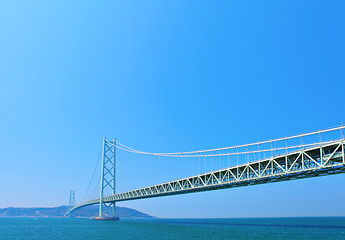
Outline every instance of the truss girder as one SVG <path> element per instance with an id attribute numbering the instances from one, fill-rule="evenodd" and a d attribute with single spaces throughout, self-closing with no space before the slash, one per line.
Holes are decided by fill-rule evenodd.
<path id="1" fill-rule="evenodd" d="M 103 198 L 103 202 L 107 203 L 130 200 L 188 193 L 206 191 L 227 188 L 231 188 L 273 182 L 292 180 L 327 175 L 336 174 L 345 172 L 345 167 L 344 140 L 340 140 L 314 147 L 293 152 L 278 156 L 220 170 L 186 178 L 147 187 L 123 193 L 113 195 Z M 80 207 L 100 203 L 99 198 L 76 206 L 73 210 Z"/>

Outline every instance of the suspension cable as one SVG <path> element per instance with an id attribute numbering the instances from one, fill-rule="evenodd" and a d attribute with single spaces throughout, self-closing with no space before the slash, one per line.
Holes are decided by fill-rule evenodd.
<path id="1" fill-rule="evenodd" d="M 328 141 L 319 143 L 321 142 L 301 145 L 303 144 L 292 146 L 275 148 L 263 149 L 259 150 L 245 151 L 240 151 L 227 153 L 216 154 L 212 154 L 213 150 L 210 155 L 205 153 L 209 151 L 204 151 L 203 154 L 196 155 L 192 154 L 186 155 L 172 155 L 161 153 L 138 152 L 128 151 L 123 148 L 119 147 L 116 148 L 118 148 L 125 151 L 133 153 L 148 155 L 161 156 L 169 157 L 182 158 L 186 158 L 207 157 L 224 156 L 239 155 L 243 155 L 257 153 L 263 152 L 263 153 L 275 151 L 279 150 L 292 149 L 300 149 L 304 147 L 309 147 L 334 142 L 332 141 Z M 111 142 L 108 143 L 112 144 Z"/>
<path id="2" fill-rule="evenodd" d="M 95 175 L 95 173 L 96 171 L 101 158 L 102 148 L 99 154 L 98 159 L 96 164 L 91 178 L 86 191 L 82 199 L 82 202 L 84 202 L 84 200 L 90 188 L 92 182 Z"/>
<path id="3" fill-rule="evenodd" d="M 342 129 L 345 129 L 345 126 L 341 126 L 337 127 L 313 132 L 296 135 L 288 137 L 279 138 L 277 139 L 269 140 L 253 143 L 234 146 L 219 148 L 213 149 L 203 150 L 184 152 L 177 152 L 157 153 L 153 153 L 141 151 L 133 148 L 131 148 L 123 144 L 122 145 L 119 141 L 115 141 L 119 144 L 123 147 L 118 147 L 118 148 L 129 152 L 145 154 L 156 155 L 158 156 L 177 155 L 181 156 L 182 155 L 199 153 L 206 152 L 220 151 L 224 150 L 240 148 L 261 144 L 271 143 L 281 141 L 297 138 L 313 135 L 328 132 L 334 131 Z"/>

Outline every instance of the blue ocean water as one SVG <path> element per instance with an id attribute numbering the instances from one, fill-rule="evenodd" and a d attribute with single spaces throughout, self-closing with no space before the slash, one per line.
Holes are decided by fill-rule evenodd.
<path id="1" fill-rule="evenodd" d="M 0 239 L 19 240 L 67 239 L 79 240 L 132 239 L 157 239 L 161 240 L 168 239 L 248 239 L 263 239 L 267 240 L 272 239 L 300 240 L 307 239 L 345 239 L 345 217 L 323 218 L 280 218 L 234 219 L 164 219 L 142 220 L 100 221 L 85 219 L 45 218 L 18 218 L 4 217 L 0 219 Z"/>

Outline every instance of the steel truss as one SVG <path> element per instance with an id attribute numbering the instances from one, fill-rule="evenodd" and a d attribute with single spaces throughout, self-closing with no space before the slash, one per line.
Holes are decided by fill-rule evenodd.
<path id="1" fill-rule="evenodd" d="M 343 173 L 345 172 L 344 139 L 341 140 L 325 143 L 319 146 L 309 148 L 265 159 L 207 173 L 177 180 L 118 194 L 116 194 L 103 198 L 103 203 L 111 203 L 130 200 L 182 194 L 220 189 L 237 187 L 283 181 Z M 100 199 L 95 199 L 76 206 L 71 211 L 81 207 L 99 203 Z"/>
<path id="2" fill-rule="evenodd" d="M 115 192 L 115 170 L 116 164 L 115 166 L 116 158 L 116 142 L 114 138 L 113 143 L 108 141 L 104 137 L 103 144 L 102 164 L 101 177 L 100 199 L 99 204 L 99 215 L 98 219 L 115 218 L 115 202 L 108 202 L 104 201 L 104 191 L 109 189 L 114 196 Z"/>
<path id="3" fill-rule="evenodd" d="M 76 199 L 75 198 L 75 190 L 71 190 L 70 193 L 69 202 L 68 210 L 69 208 L 69 210 L 65 215 L 64 213 L 65 218 L 66 216 L 71 217 L 75 217 L 72 215 L 74 214 L 69 211 L 74 208 L 75 206 Z"/>

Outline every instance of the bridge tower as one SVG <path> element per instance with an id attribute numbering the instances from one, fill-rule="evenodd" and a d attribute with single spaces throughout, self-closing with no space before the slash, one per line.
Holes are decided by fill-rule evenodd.
<path id="1" fill-rule="evenodd" d="M 102 161 L 101 174 L 100 199 L 99 210 L 99 216 L 94 219 L 101 220 L 119 220 L 119 218 L 115 216 L 115 202 L 110 203 L 106 203 L 103 201 L 105 196 L 109 194 L 114 195 L 115 193 L 116 159 L 116 140 L 113 138 L 113 142 L 109 142 L 105 137 L 103 140 Z"/>
<path id="2" fill-rule="evenodd" d="M 69 207 L 71 208 L 75 206 L 75 190 L 71 190 L 70 193 L 69 203 Z"/>
<path id="3" fill-rule="evenodd" d="M 71 190 L 70 192 L 69 201 L 68 211 L 72 209 L 75 205 L 75 190 Z M 74 214 L 73 213 L 69 213 L 64 215 L 66 218 L 66 216 L 70 217 L 74 217 Z"/>

